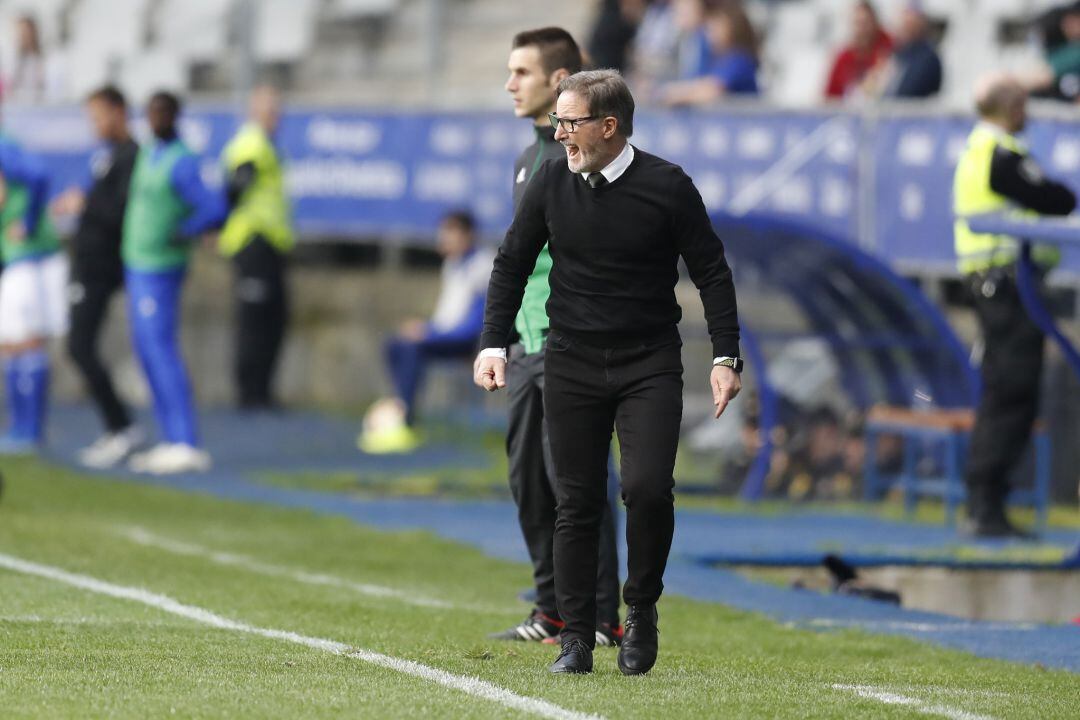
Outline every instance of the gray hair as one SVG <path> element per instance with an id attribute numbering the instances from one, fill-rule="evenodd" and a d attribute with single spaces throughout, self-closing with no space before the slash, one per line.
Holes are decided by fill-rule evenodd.
<path id="1" fill-rule="evenodd" d="M 559 84 L 556 91 L 556 97 L 565 92 L 573 92 L 584 99 L 589 109 L 590 114 L 605 117 L 614 117 L 617 121 L 617 130 L 624 137 L 631 137 L 633 130 L 634 99 L 622 75 L 615 69 L 602 69 L 578 72 L 563 79 Z"/>

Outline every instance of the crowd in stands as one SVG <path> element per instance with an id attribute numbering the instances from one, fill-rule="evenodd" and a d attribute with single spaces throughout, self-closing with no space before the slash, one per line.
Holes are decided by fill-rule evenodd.
<path id="1" fill-rule="evenodd" d="M 1080 101 L 1080 1 L 1047 12 L 1039 21 L 1040 33 L 1046 57 L 1046 65 L 1032 78 L 1029 89 L 1038 96 L 1072 102 Z"/>
<path id="2" fill-rule="evenodd" d="M 666 106 L 710 106 L 730 96 L 755 96 L 768 93 L 760 50 L 765 23 L 752 23 L 743 0 L 603 0 L 588 47 L 595 65 L 617 67 L 634 80 L 638 97 L 651 104 Z M 871 0 L 852 0 L 847 40 L 834 53 L 822 92 L 823 101 L 871 102 L 881 99 L 914 99 L 935 97 L 942 91 L 945 70 L 937 45 L 942 33 L 941 24 L 926 14 L 919 0 L 906 4 L 888 27 Z M 1039 96 L 1073 102 L 1080 97 L 1080 2 L 1072 2 L 1033 20 L 1045 55 L 1045 66 L 1031 70 L 1030 87 Z"/>
<path id="3" fill-rule="evenodd" d="M 916 4 L 905 7 L 894 33 L 890 35 L 883 26 L 873 5 L 869 2 L 858 2 L 853 6 L 850 42 L 838 52 L 833 62 L 825 92 L 828 99 L 855 98 L 924 98 L 939 94 L 942 83 L 942 66 L 940 58 L 928 37 L 928 20 Z"/>
<path id="4" fill-rule="evenodd" d="M 593 66 L 618 68 L 631 79 L 640 104 L 671 107 L 716 105 L 731 96 L 761 96 L 784 103 L 783 89 L 771 83 L 780 64 L 799 61 L 780 47 L 764 58 L 762 49 L 780 8 L 807 1 L 757 2 L 750 0 L 597 0 L 597 11 L 587 47 Z M 822 101 L 871 102 L 880 99 L 928 98 L 940 95 L 948 68 L 943 62 L 939 46 L 957 20 L 929 15 L 921 0 L 909 0 L 894 17 L 885 17 L 875 0 L 851 0 L 845 40 L 835 48 L 819 93 Z M 43 42 L 37 16 L 30 10 L 14 18 L 8 41 L 0 44 L 0 95 L 7 104 L 76 102 L 65 76 L 66 48 Z M 1080 2 L 1072 1 L 1035 17 L 1021 17 L 1030 38 L 1040 44 L 1044 63 L 1024 71 L 1029 89 L 1037 96 L 1071 102 L 1080 97 Z"/>
<path id="5" fill-rule="evenodd" d="M 730 95 L 758 95 L 759 50 L 757 33 L 740 0 L 621 0 L 605 3 L 591 39 L 590 51 L 593 62 L 598 65 L 609 65 L 625 72 L 636 85 L 637 95 L 644 102 L 669 106 L 708 105 Z"/>

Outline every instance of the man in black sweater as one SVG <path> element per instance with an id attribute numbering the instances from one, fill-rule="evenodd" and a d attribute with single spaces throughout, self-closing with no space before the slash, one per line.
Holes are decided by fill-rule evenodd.
<path id="1" fill-rule="evenodd" d="M 550 293 L 549 276 L 552 260 L 546 248 L 542 250 L 528 281 L 514 326 L 518 338 L 508 350 L 507 376 L 509 403 L 507 446 L 510 485 L 518 510 L 519 523 L 532 561 L 536 599 L 534 609 L 522 623 L 491 637 L 519 641 L 554 641 L 563 627 L 555 596 L 553 546 L 556 518 L 555 478 L 543 405 L 544 369 L 544 346 L 550 325 L 545 306 Z M 508 65 L 510 75 L 505 87 L 513 98 L 515 115 L 533 120 L 537 140 L 522 152 L 515 165 L 513 195 L 515 208 L 520 205 L 530 181 L 546 160 L 556 160 L 566 165 L 566 154 L 547 116 L 555 109 L 555 91 L 560 81 L 582 69 L 581 51 L 567 30 L 551 27 L 522 32 L 514 38 Z M 597 588 L 597 643 L 605 646 L 618 645 L 623 631 L 619 619 L 619 568 L 613 502 L 606 503 L 601 528 Z"/>
<path id="2" fill-rule="evenodd" d="M 53 210 L 59 214 L 80 214 L 73 242 L 73 261 L 69 293 L 70 311 L 69 354 L 80 372 L 104 422 L 106 433 L 78 455 L 80 461 L 89 467 L 104 468 L 116 465 L 139 446 L 143 438 L 138 428 L 132 425 L 130 413 L 118 396 L 98 353 L 98 340 L 112 295 L 123 287 L 123 272 L 120 257 L 121 233 L 130 179 L 139 148 L 128 130 L 126 99 L 114 86 L 106 86 L 92 93 L 87 100 L 86 109 L 97 136 L 104 144 L 92 157 L 87 187 L 70 189 L 57 199 Z"/>
<path id="3" fill-rule="evenodd" d="M 544 162 L 528 187 L 493 267 L 480 352 L 474 367 L 476 384 L 491 391 L 505 386 L 505 347 L 526 281 L 543 246 L 547 243 L 553 260 L 547 308 L 551 326 L 546 345 L 544 402 L 556 474 L 558 511 L 554 547 L 556 597 L 563 621 L 562 652 L 550 670 L 557 673 L 591 672 L 594 643 L 598 533 L 604 506 L 607 457 L 613 425 L 618 431 L 622 454 L 622 497 L 627 510 L 628 576 L 623 592 L 628 608 L 618 666 L 627 675 L 646 673 L 655 664 L 657 649 L 656 607 L 674 529 L 673 474 L 682 410 L 681 340 L 676 326 L 682 315 L 674 294 L 681 255 L 701 296 L 714 352 L 711 385 L 717 418 L 740 388 L 739 331 L 734 288 L 722 245 L 711 224 L 698 191 L 680 167 L 629 146 L 635 102 L 616 70 L 580 72 L 560 82 L 554 124 L 568 160 Z"/>

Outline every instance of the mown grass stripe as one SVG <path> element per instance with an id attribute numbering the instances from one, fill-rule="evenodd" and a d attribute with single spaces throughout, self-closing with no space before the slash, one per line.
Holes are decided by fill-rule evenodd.
<path id="1" fill-rule="evenodd" d="M 585 714 L 570 710 L 541 699 L 519 695 L 479 678 L 462 676 L 415 662 L 352 646 L 332 640 L 302 635 L 295 632 L 258 627 L 226 618 L 206 609 L 182 603 L 170 597 L 139 588 L 117 585 L 94 577 L 71 572 L 0 553 L 0 567 L 19 573 L 40 577 L 99 594 L 136 602 L 213 627 L 284 641 L 334 654 L 352 658 L 419 678 L 493 702 L 510 709 L 556 720 L 600 720 L 600 716 Z"/>
<path id="2" fill-rule="evenodd" d="M 140 527 L 130 527 L 119 532 L 122 537 L 143 546 L 165 551 L 177 555 L 201 558 L 222 566 L 237 567 L 244 570 L 273 577 L 285 578 L 305 584 L 336 587 L 353 591 L 359 594 L 380 598 L 389 598 L 409 605 L 448 610 L 464 609 L 452 603 L 408 591 L 376 584 L 354 582 L 330 575 L 299 570 L 268 563 L 243 555 L 220 551 L 193 543 L 160 536 Z"/>

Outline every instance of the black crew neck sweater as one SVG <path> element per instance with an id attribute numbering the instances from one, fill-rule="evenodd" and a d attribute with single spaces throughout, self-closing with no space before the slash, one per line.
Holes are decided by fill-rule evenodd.
<path id="1" fill-rule="evenodd" d="M 495 261 L 489 286 L 481 348 L 505 347 L 528 277 L 543 246 L 547 243 L 553 260 L 547 309 L 552 329 L 593 341 L 598 345 L 621 345 L 673 331 L 682 314 L 673 292 L 678 279 L 678 260 L 681 255 L 701 296 L 715 356 L 739 356 L 739 330 L 734 286 L 722 243 L 715 233 L 697 189 L 680 167 L 636 148 L 634 159 L 623 175 L 607 185 L 593 190 L 579 173 L 570 172 L 564 161 L 546 161 L 530 181 Z"/>

